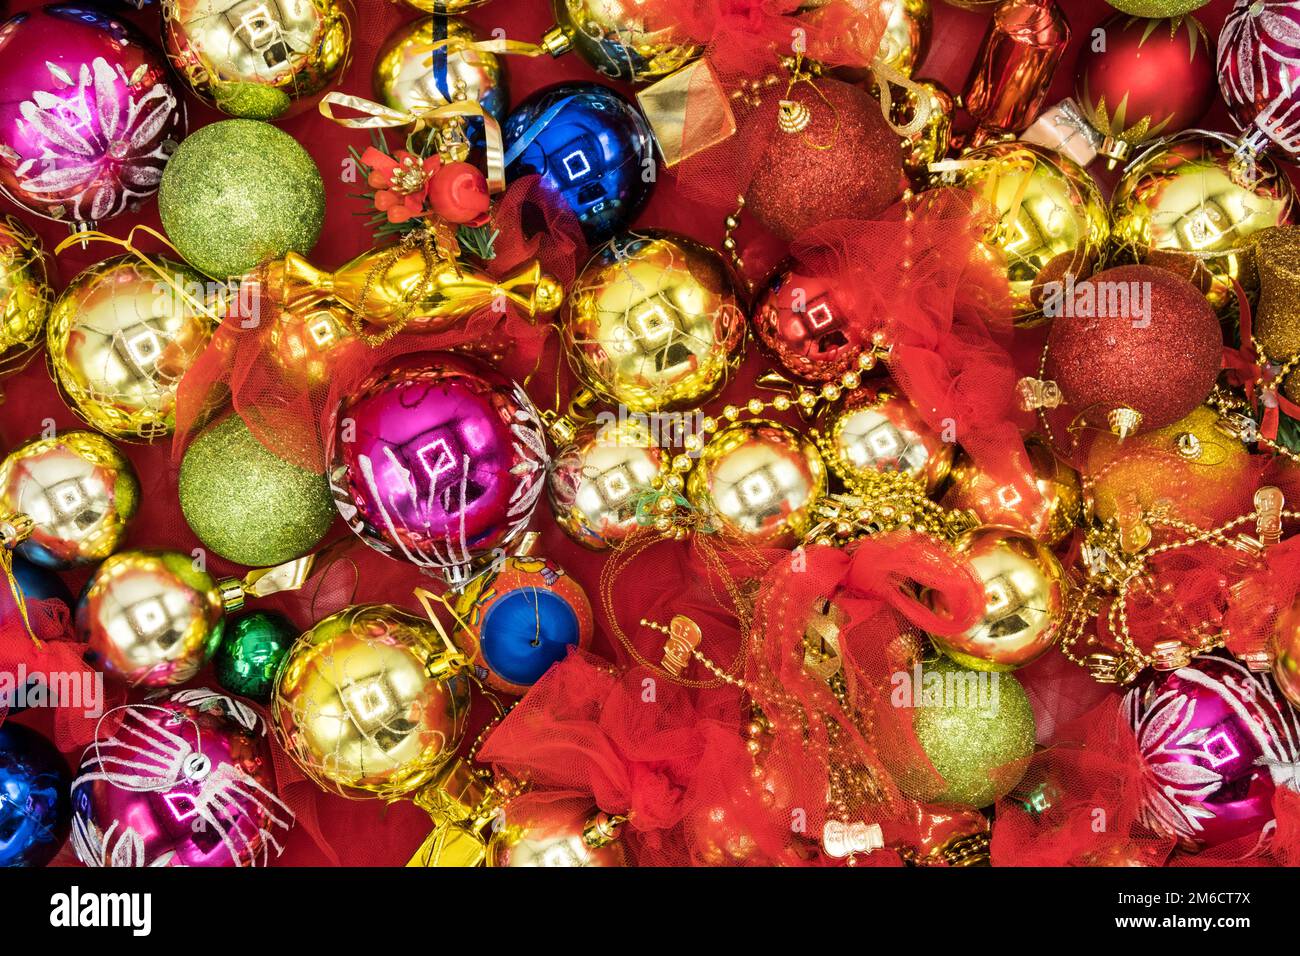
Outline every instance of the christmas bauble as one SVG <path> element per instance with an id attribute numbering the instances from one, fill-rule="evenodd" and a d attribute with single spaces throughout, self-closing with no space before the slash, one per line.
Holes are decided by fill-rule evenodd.
<path id="1" fill-rule="evenodd" d="M 1218 55 L 1219 87 L 1233 120 L 1241 131 L 1244 144 L 1256 155 L 1267 147 L 1293 163 L 1300 158 L 1300 124 L 1295 115 L 1300 102 L 1296 87 L 1300 80 L 1297 33 L 1300 29 L 1300 4 L 1293 0 L 1238 0 L 1225 20 L 1219 36 Z"/>
<path id="2" fill-rule="evenodd" d="M 817 435 L 818 445 L 828 466 L 846 482 L 868 481 L 877 473 L 903 473 L 915 478 L 927 492 L 937 489 L 949 472 L 955 453 L 955 442 L 946 440 L 928 425 L 908 399 L 890 385 L 867 385 L 851 393 L 841 405 L 828 407 L 819 419 Z"/>
<path id="3" fill-rule="evenodd" d="M 73 597 L 68 587 L 55 572 L 31 562 L 18 555 L 13 555 L 11 565 L 12 579 L 27 607 L 29 618 L 32 613 L 32 602 L 56 602 L 62 605 L 71 620 Z M 24 682 L 10 675 L 8 680 L 0 679 L 0 714 L 7 710 L 9 715 L 20 713 L 32 706 L 42 706 L 41 701 L 49 702 L 51 693 L 49 683 L 44 673 L 29 674 Z M 9 586 L 0 585 L 0 619 L 7 620 L 18 609 Z M 4 824 L 0 820 L 0 831 Z"/>
<path id="4" fill-rule="evenodd" d="M 471 25 L 458 18 L 439 15 L 423 18 L 400 26 L 388 37 L 375 58 L 372 81 L 377 100 L 394 109 L 417 113 L 451 103 L 463 94 L 465 100 L 477 103 L 499 122 L 504 116 L 509 101 L 504 61 L 493 53 L 465 48 L 479 39 Z M 475 116 L 466 119 L 470 142 L 478 143 L 483 137 L 483 121 Z"/>
<path id="5" fill-rule="evenodd" d="M 586 385 L 606 399 L 638 413 L 696 405 L 717 393 L 743 355 L 744 317 L 727 265 L 717 252 L 684 236 L 654 230 L 623 234 L 599 249 L 580 274 L 567 297 L 562 332 L 573 369 Z"/>
<path id="6" fill-rule="evenodd" d="M 912 689 L 913 725 L 917 739 L 933 767 L 943 779 L 936 787 L 930 773 L 895 773 L 900 786 L 909 797 L 929 803 L 949 803 L 980 807 L 989 806 L 1013 789 L 1024 774 L 1035 745 L 1036 725 L 1028 696 L 1014 674 L 974 672 L 944 658 L 922 665 L 920 686 Z"/>
<path id="7" fill-rule="evenodd" d="M 602 242 L 627 225 L 647 202 L 656 178 L 651 131 L 638 110 L 614 90 L 593 83 L 568 83 L 539 90 L 518 105 L 502 124 L 509 182 L 529 175 L 539 175 L 546 190 L 576 215 L 589 242 Z"/>
<path id="8" fill-rule="evenodd" d="M 1295 216 L 1295 193 L 1289 181 L 1267 157 L 1259 157 L 1254 164 L 1254 179 L 1246 179 L 1237 168 L 1234 143 L 1219 134 L 1191 131 L 1156 143 L 1133 159 L 1114 189 L 1111 202 L 1111 239 L 1115 259 L 1144 262 L 1174 270 L 1196 282 L 1217 309 L 1233 300 L 1233 282 L 1242 278 L 1242 256 L 1249 236 L 1263 229 L 1292 222 Z"/>
<path id="9" fill-rule="evenodd" d="M 280 258 L 291 251 L 306 255 L 315 244 L 323 224 L 325 199 L 321 176 L 311 156 L 294 138 L 267 123 L 238 119 L 208 124 L 186 138 L 173 157 L 162 180 L 159 195 L 160 218 L 169 238 L 189 263 L 206 274 L 221 279 L 243 275 L 263 263 Z"/>
<path id="10" fill-rule="evenodd" d="M 263 703 L 270 701 L 279 667 L 300 633 L 285 616 L 274 612 L 255 610 L 235 616 L 227 622 L 213 659 L 215 679 L 222 688 L 232 693 Z"/>
<path id="11" fill-rule="evenodd" d="M 1082 167 L 1059 153 L 1026 143 L 1013 141 L 988 145 L 963 154 L 954 183 L 990 207 L 995 218 L 983 240 L 987 248 L 1003 262 L 1017 313 L 1023 321 L 1041 317 L 1044 297 L 1052 282 L 1058 285 L 1069 275 L 1086 276 L 1101 256 L 1108 231 L 1105 203 L 1095 183 Z"/>
<path id="12" fill-rule="evenodd" d="M 289 755 L 321 786 L 355 796 L 377 796 L 388 800 L 410 794 L 430 781 L 442 765 L 454 756 L 464 734 L 469 705 L 469 680 L 451 669 L 449 655 L 430 622 L 392 605 L 351 606 L 318 622 L 295 643 L 278 674 L 272 710 L 278 733 Z"/>
<path id="13" fill-rule="evenodd" d="M 1140 813 L 1141 823 L 1192 850 L 1214 847 L 1233 841 L 1243 857 L 1261 852 L 1274 822 L 1273 799 L 1277 785 L 1293 778 L 1300 755 L 1300 725 L 1293 710 L 1264 676 L 1257 675 L 1236 661 L 1215 657 L 1200 657 L 1187 666 L 1171 672 L 1156 673 L 1126 694 L 1121 707 L 1136 735 L 1141 764 L 1143 798 Z"/>
<path id="14" fill-rule="evenodd" d="M 1206 5 L 1210 0 L 1106 0 L 1111 6 L 1123 12 L 1134 16 L 1150 18 L 1165 17 L 1177 17 Z"/>
<path id="15" fill-rule="evenodd" d="M 1048 651 L 1061 636 L 1068 588 L 1065 571 L 1049 547 L 1029 536 L 1008 528 L 986 527 L 965 534 L 955 542 L 954 551 L 968 562 L 985 591 L 985 608 L 978 621 L 961 635 L 932 638 L 938 647 L 959 664 L 980 671 L 1010 671 L 1032 662 Z M 931 591 L 928 596 L 938 610 L 943 610 L 942 601 Z"/>
<path id="16" fill-rule="evenodd" d="M 58 575 L 49 569 L 33 563 L 18 555 L 14 555 L 12 563 L 13 576 L 25 600 L 30 601 L 56 600 L 65 605 L 71 614 L 73 596 L 68 587 Z"/>
<path id="17" fill-rule="evenodd" d="M 237 414 L 231 414 L 204 430 L 186 450 L 179 469 L 178 494 L 186 521 L 203 544 L 230 561 L 253 567 L 277 565 L 306 553 L 324 537 L 337 514 L 326 477 L 287 461 L 264 446 Z"/>
<path id="18" fill-rule="evenodd" d="M 49 264 L 37 235 L 13 216 L 0 217 L 0 375 L 20 369 L 26 358 L 40 343 L 53 296 L 49 284 Z"/>
<path id="19" fill-rule="evenodd" d="M 163 687 L 181 684 L 193 678 L 212 655 L 221 639 L 224 609 L 222 595 L 213 577 L 195 566 L 195 559 L 176 551 L 121 551 L 105 560 L 88 582 L 77 603 L 75 619 L 79 638 L 87 643 L 87 660 L 106 674 L 133 687 Z"/>
<path id="20" fill-rule="evenodd" d="M 445 14 L 449 13 L 454 14 L 486 3 L 489 0 L 401 0 L 406 6 L 425 13 Z"/>
<path id="21" fill-rule="evenodd" d="M 71 817 L 69 794 L 71 777 L 64 759 L 50 742 L 28 727 L 9 721 L 0 726 L 0 867 L 43 867 L 58 853 L 68 835 Z"/>
<path id="22" fill-rule="evenodd" d="M 1214 386 L 1221 363 L 1222 333 L 1214 311 L 1193 284 L 1161 268 L 1139 265 L 1110 268 L 1077 285 L 1069 284 L 1047 338 L 1045 375 L 1056 382 L 1069 409 L 1087 423 L 1123 436 L 1162 427 L 1182 418 L 1204 400 Z"/>
<path id="23" fill-rule="evenodd" d="M 202 275 L 184 265 L 157 256 L 150 260 L 159 272 L 132 255 L 98 262 L 77 276 L 53 305 L 47 328 L 49 363 L 55 380 L 70 407 L 91 426 L 115 438 L 146 441 L 170 435 L 175 427 L 176 397 L 181 378 L 207 346 L 214 329 L 214 320 L 193 305 L 204 301 Z"/>
<path id="24" fill-rule="evenodd" d="M 127 707 L 117 730 L 93 742 L 84 752 L 78 776 L 73 782 L 73 846 L 83 865 L 109 867 L 179 866 L 220 867 L 265 865 L 282 851 L 282 842 L 295 821 L 292 811 L 275 794 L 272 756 L 263 717 L 247 705 L 201 687 Z"/>
<path id="25" fill-rule="evenodd" d="M 922 61 L 929 46 L 932 22 L 932 18 L 929 0 L 888 0 L 882 7 L 887 15 L 877 57 L 884 65 L 905 76 L 911 76 Z"/>
<path id="26" fill-rule="evenodd" d="M 1009 527 L 1024 533 L 1049 546 L 1058 543 L 1071 533 L 1082 515 L 1082 498 L 1078 474 L 1056 456 L 1044 442 L 1033 438 L 1025 443 L 1034 484 L 1039 496 L 1038 501 L 1028 501 L 1012 486 L 1003 485 L 964 453 L 959 454 L 950 472 L 950 483 L 943 500 L 943 505 L 951 510 L 973 510 L 983 524 Z"/>
<path id="27" fill-rule="evenodd" d="M 812 506 L 825 494 L 827 481 L 825 466 L 813 442 L 781 424 L 762 420 L 737 422 L 720 431 L 707 442 L 687 480 L 686 494 L 692 506 L 709 518 L 724 533 L 754 545 L 780 547 L 793 545 L 811 524 Z"/>
<path id="28" fill-rule="evenodd" d="M 858 357 L 871 341 L 870 322 L 874 317 L 857 314 L 853 292 L 824 277 L 801 275 L 786 267 L 777 272 L 757 302 L 752 315 L 753 330 L 758 340 L 784 372 L 802 379 L 821 382 L 839 378 L 844 372 L 857 368 Z"/>
<path id="29" fill-rule="evenodd" d="M 1106 138 L 1099 152 L 1116 159 L 1124 159 L 1136 145 L 1154 137 L 1171 135 L 1194 125 L 1209 107 L 1215 90 L 1215 70 L 1209 38 L 1198 19 L 1182 15 L 1156 21 L 1118 13 L 1093 29 L 1093 41 L 1083 46 L 1075 74 L 1075 96 L 1087 120 Z"/>
<path id="30" fill-rule="evenodd" d="M 299 391 L 310 391 L 327 383 L 337 367 L 335 363 L 342 349 L 356 338 L 352 328 L 354 313 L 337 303 L 327 302 L 297 309 L 287 308 L 274 319 L 274 324 L 267 335 L 266 351 L 289 386 Z"/>
<path id="31" fill-rule="evenodd" d="M 473 360 L 450 353 L 408 353 L 375 369 L 338 408 L 330 426 L 331 478 L 336 504 L 353 531 L 377 550 L 420 566 L 456 576 L 472 561 L 505 546 L 523 532 L 542 493 L 548 461 L 545 436 L 535 407 L 519 385 Z"/>
<path id="32" fill-rule="evenodd" d="M 902 152 L 898 135 L 886 124 L 879 103 L 860 87 L 830 78 L 818 78 L 814 87 L 799 82 L 782 99 L 792 105 L 781 109 L 802 118 L 782 124 L 765 145 L 746 195 L 747 209 L 776 236 L 789 240 L 811 227 L 830 220 L 871 218 L 898 199 L 903 189 Z M 755 122 L 772 122 L 770 111 L 760 111 Z"/>
<path id="33" fill-rule="evenodd" d="M 633 418 L 618 422 L 596 422 L 583 427 L 576 433 L 573 442 L 557 453 L 548 478 L 549 498 L 557 523 L 577 542 L 595 550 L 601 550 L 615 546 L 640 527 L 649 515 L 648 508 L 656 493 L 655 483 L 666 473 L 669 455 L 658 444 L 648 428 Z"/>
<path id="34" fill-rule="evenodd" d="M 1292 705 L 1300 708 L 1300 601 L 1294 601 L 1289 608 L 1284 608 L 1277 618 L 1269 646 L 1271 657 L 1271 673 L 1278 688 Z"/>
<path id="35" fill-rule="evenodd" d="M 600 0 L 551 0 L 557 25 L 543 37 L 543 45 L 555 56 L 572 49 L 604 78 L 629 82 L 648 82 L 667 76 L 699 55 L 703 47 L 689 42 L 676 42 L 673 38 L 675 23 L 666 5 L 649 14 L 638 5 L 627 5 Z"/>
<path id="36" fill-rule="evenodd" d="M 1300 354 L 1300 324 L 1297 320 L 1297 302 L 1300 297 L 1300 226 L 1283 226 L 1263 230 L 1251 236 L 1249 264 L 1258 285 L 1258 299 L 1254 309 L 1252 333 L 1258 349 L 1275 364 L 1281 364 L 1294 355 Z M 1283 393 L 1293 401 L 1300 399 L 1300 377 L 1292 372 L 1284 378 Z"/>
<path id="37" fill-rule="evenodd" d="M 905 127 L 912 122 L 921 103 L 925 104 L 927 110 L 926 117 L 921 127 L 903 138 L 903 164 L 911 180 L 921 189 L 929 179 L 928 165 L 941 160 L 947 155 L 951 145 L 955 103 L 951 94 L 938 83 L 931 81 L 919 81 L 914 90 L 905 90 L 897 96 L 891 108 L 891 118 L 895 124 Z"/>
<path id="38" fill-rule="evenodd" d="M 611 834 L 607 816 L 594 811 L 587 813 L 574 812 L 568 808 L 561 808 L 535 820 L 516 820 L 507 810 L 489 843 L 485 862 L 488 867 L 621 867 L 629 865 L 623 845 L 619 840 L 616 829 Z"/>
<path id="39" fill-rule="evenodd" d="M 509 557 L 496 572 L 478 577 L 462 591 L 455 605 L 467 652 L 485 668 L 488 684 L 508 693 L 522 694 L 553 665 L 564 658 L 572 647 L 589 648 L 594 627 L 591 606 L 581 586 L 553 562 L 543 558 Z"/>
<path id="40" fill-rule="evenodd" d="M 353 12 L 349 0 L 295 0 L 291 3 L 262 4 L 250 11 L 241 6 L 241 0 L 180 0 L 163 6 L 163 42 L 172 67 L 202 101 L 230 115 L 267 121 L 300 112 L 339 80 L 351 57 Z"/>
<path id="41" fill-rule="evenodd" d="M 0 188 L 16 203 L 35 214 L 88 226 L 134 208 L 157 191 L 164 166 L 186 131 L 185 112 L 160 54 L 134 27 L 92 7 L 68 3 L 19 12 L 0 26 Z"/>
<path id="42" fill-rule="evenodd" d="M 19 555 L 45 568 L 64 569 L 101 561 L 118 549 L 140 504 L 140 487 L 132 464 L 102 435 L 85 431 L 67 431 L 50 438 L 34 438 L 13 449 L 0 464 L 0 514 L 24 514 L 34 523 L 30 534 L 16 549 Z"/>

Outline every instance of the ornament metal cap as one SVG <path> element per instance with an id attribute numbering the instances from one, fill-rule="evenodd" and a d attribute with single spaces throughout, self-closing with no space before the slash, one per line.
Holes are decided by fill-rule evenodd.
<path id="1" fill-rule="evenodd" d="M 1122 440 L 1135 433 L 1142 423 L 1143 417 L 1137 410 L 1127 407 L 1120 407 L 1111 410 L 1106 417 L 1110 430 Z"/>

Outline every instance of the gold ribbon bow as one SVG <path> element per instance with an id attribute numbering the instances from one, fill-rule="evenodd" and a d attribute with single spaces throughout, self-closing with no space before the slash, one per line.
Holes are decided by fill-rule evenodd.
<path id="1" fill-rule="evenodd" d="M 881 107 L 885 121 L 895 132 L 904 137 L 910 136 L 921 130 L 929 119 L 932 109 L 930 99 L 925 88 L 890 66 L 877 57 L 872 62 L 870 68 L 880 93 Z M 910 93 L 915 106 L 913 118 L 906 124 L 895 123 L 891 117 L 893 102 L 892 86 L 900 87 Z"/>

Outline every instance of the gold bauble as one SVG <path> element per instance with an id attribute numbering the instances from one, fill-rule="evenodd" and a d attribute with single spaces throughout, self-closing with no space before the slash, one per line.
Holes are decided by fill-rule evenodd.
<path id="1" fill-rule="evenodd" d="M 626 853 L 620 841 L 605 839 L 598 834 L 587 814 L 563 813 L 556 818 L 543 822 L 515 823 L 509 819 L 495 831 L 489 843 L 485 862 L 488 867 L 539 867 L 558 868 L 581 867 L 622 867 L 627 865 Z"/>
<path id="2" fill-rule="evenodd" d="M 1248 271 L 1258 288 L 1258 300 L 1253 316 L 1253 337 L 1260 350 L 1277 364 L 1300 354 L 1300 227 L 1290 225 L 1268 228 L 1254 234 L 1249 244 Z M 1300 401 L 1300 377 L 1293 372 L 1286 376 L 1283 393 L 1293 401 Z"/>
<path id="3" fill-rule="evenodd" d="M 1091 446 L 1083 474 L 1086 508 L 1100 521 L 1117 521 L 1121 528 L 1135 529 L 1140 536 L 1138 543 L 1155 536 L 1156 528 L 1146 523 L 1155 514 L 1204 528 L 1213 527 L 1250 508 L 1252 457 L 1242 442 L 1220 428 L 1220 415 L 1204 404 L 1173 424 L 1121 440 L 1112 434 L 1099 432 Z"/>
<path id="4" fill-rule="evenodd" d="M 121 543 L 139 506 L 140 487 L 132 464 L 107 439 L 96 433 L 78 430 L 30 440 L 13 449 L 0 464 L 0 515 L 22 514 L 34 523 L 29 537 L 18 545 L 18 554 L 43 567 L 64 569 L 101 561 L 114 552 Z"/>
<path id="5" fill-rule="evenodd" d="M 955 550 L 969 562 L 985 591 L 985 608 L 977 623 L 959 636 L 932 637 L 938 647 L 961 666 L 983 671 L 1006 671 L 1016 669 L 1040 657 L 1059 640 L 1068 586 L 1064 569 L 1049 548 L 1029 536 L 1009 528 L 985 527 L 968 532 L 955 542 Z M 938 605 L 937 592 L 927 592 L 927 598 Z"/>
<path id="6" fill-rule="evenodd" d="M 406 6 L 425 13 L 438 14 L 456 14 L 488 2 L 488 0 L 401 0 Z"/>
<path id="7" fill-rule="evenodd" d="M 113 555 L 102 562 L 76 604 L 76 626 L 79 637 L 87 644 L 87 659 L 103 672 L 132 686 L 155 687 L 175 686 L 193 678 L 212 655 L 221 639 L 224 613 L 222 595 L 215 580 L 188 555 L 177 552 L 128 550 Z"/>
<path id="8" fill-rule="evenodd" d="M 1272 674 L 1279 689 L 1294 706 L 1300 708 L 1300 601 L 1296 601 L 1278 616 L 1270 646 L 1272 657 Z"/>
<path id="9" fill-rule="evenodd" d="M 464 735 L 469 705 L 469 687 L 466 676 L 458 674 L 449 652 L 428 620 L 389 604 L 355 605 L 324 618 L 299 638 L 287 656 L 277 679 L 272 714 L 285 749 L 305 772 L 323 786 L 348 794 L 393 799 L 410 795 L 433 780 L 438 770 L 454 755 Z"/>
<path id="10" fill-rule="evenodd" d="M 202 101 L 230 115 L 249 119 L 270 120 L 286 116 L 294 106 L 304 107 L 334 84 L 345 72 L 351 57 L 353 8 L 349 0 L 270 0 L 253 4 L 243 0 L 171 0 L 163 5 L 163 43 L 172 66 Z"/>
<path id="11" fill-rule="evenodd" d="M 708 441 L 686 482 L 686 495 L 692 506 L 714 521 L 722 532 L 753 544 L 779 547 L 794 544 L 810 525 L 812 505 L 826 493 L 826 470 L 815 444 L 782 425 L 763 419 L 733 423 Z"/>
<path id="12" fill-rule="evenodd" d="M 1044 282 L 1063 281 L 1067 272 L 1079 277 L 1087 276 L 1101 255 L 1108 231 L 1106 207 L 1095 182 L 1083 168 L 1061 154 L 1022 142 L 1002 142 L 972 150 L 956 161 L 955 184 L 989 206 L 996 220 L 983 239 L 991 257 L 1003 261 L 1017 313 L 1023 325 L 1040 319 Z"/>
<path id="13" fill-rule="evenodd" d="M 888 12 L 878 54 L 879 60 L 898 73 L 910 77 L 923 58 L 929 43 L 932 18 L 929 0 L 886 0 L 884 7 Z"/>
<path id="14" fill-rule="evenodd" d="M 928 107 L 927 117 L 921 128 L 903 139 L 903 162 L 910 175 L 917 178 L 926 178 L 929 164 L 943 159 L 949 150 L 955 105 L 953 98 L 942 86 L 932 81 L 921 81 L 916 84 L 916 89 L 900 91 L 894 100 L 891 109 L 891 119 L 895 124 L 904 125 L 910 123 L 916 114 L 918 103 L 924 101 Z"/>
<path id="15" fill-rule="evenodd" d="M 567 300 L 563 328 L 565 344 L 574 370 L 587 386 L 612 403 L 623 405 L 635 413 L 696 405 L 716 394 L 742 358 L 745 319 L 726 263 L 717 252 L 686 237 L 659 231 L 629 232 L 614 239 L 597 252 L 579 275 Z"/>
<path id="16" fill-rule="evenodd" d="M 1045 443 L 1037 439 L 1025 442 L 1034 484 L 1040 496 L 1037 502 L 1026 501 L 1014 487 L 1003 485 L 982 469 L 964 452 L 959 454 L 950 474 L 951 481 L 943 500 L 945 507 L 954 510 L 972 510 L 983 524 L 1010 527 L 1027 534 L 1046 545 L 1054 545 L 1070 534 L 1082 516 L 1082 498 L 1078 474 L 1056 456 Z"/>
<path id="17" fill-rule="evenodd" d="M 373 89 L 377 100 L 388 107 L 410 113 L 418 113 L 441 106 L 463 96 L 464 100 L 478 103 L 497 120 L 502 119 L 508 104 L 503 60 L 493 53 L 459 48 L 479 39 L 471 25 L 456 17 L 444 17 L 441 37 L 435 37 L 435 18 L 430 16 L 400 26 L 391 34 L 377 53 L 372 74 Z M 435 54 L 433 44 L 444 38 L 452 43 Z M 444 68 L 434 71 L 435 56 Z"/>
<path id="18" fill-rule="evenodd" d="M 1157 143 L 1131 160 L 1114 191 L 1111 202 L 1111 239 L 1114 261 L 1142 262 L 1169 268 L 1195 281 L 1215 308 L 1222 308 L 1234 298 L 1233 282 L 1242 278 L 1247 239 L 1264 228 L 1290 223 L 1295 215 L 1295 189 L 1268 156 L 1257 157 L 1253 181 L 1246 179 L 1234 160 L 1234 142 L 1223 135 L 1191 131 Z"/>
<path id="19" fill-rule="evenodd" d="M 52 299 L 47 261 L 38 236 L 13 216 L 4 216 L 0 221 L 0 374 L 15 370 L 40 342 Z"/>
<path id="20" fill-rule="evenodd" d="M 846 482 L 867 481 L 873 474 L 899 472 L 915 477 L 927 492 L 935 490 L 947 476 L 955 454 L 955 444 L 934 432 L 907 398 L 891 387 L 867 387 L 852 394 L 842 407 L 832 406 L 823 416 L 819 424 L 818 445 L 828 466 Z"/>
<path id="21" fill-rule="evenodd" d="M 187 266 L 158 257 L 152 260 L 172 281 L 167 283 L 136 257 L 126 256 L 106 260 L 82 272 L 59 297 L 50 315 L 47 333 L 50 370 L 70 407 L 91 426 L 115 438 L 147 440 L 172 434 L 175 427 L 176 392 L 182 377 L 209 342 L 215 323 L 189 303 L 190 296 L 203 302 L 206 279 Z"/>
<path id="22" fill-rule="evenodd" d="M 703 48 L 690 42 L 678 43 L 665 39 L 672 34 L 672 22 L 647 22 L 637 5 L 608 0 L 551 0 L 557 25 L 543 37 L 542 44 L 554 55 L 560 55 L 572 49 L 594 69 L 608 79 L 630 82 L 648 82 L 664 77 L 690 62 L 700 54 Z"/>
<path id="23" fill-rule="evenodd" d="M 602 550 L 616 545 L 641 526 L 641 520 L 650 514 L 647 506 L 655 494 L 655 484 L 666 472 L 669 456 L 658 444 L 646 425 L 633 418 L 620 421 L 590 423 L 579 430 L 571 443 L 555 455 L 548 478 L 549 498 L 557 523 L 577 542 L 595 550 Z"/>
<path id="24" fill-rule="evenodd" d="M 302 388 L 317 388 L 327 383 L 334 369 L 339 352 L 356 339 L 351 327 L 352 320 L 350 311 L 334 303 L 326 303 L 298 309 L 285 309 L 278 315 L 268 333 L 266 351 L 287 382 Z"/>

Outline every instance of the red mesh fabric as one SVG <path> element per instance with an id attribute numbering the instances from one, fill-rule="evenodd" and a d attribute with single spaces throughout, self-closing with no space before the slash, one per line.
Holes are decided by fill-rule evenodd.
<path id="1" fill-rule="evenodd" d="M 944 188 L 895 205 L 873 221 L 832 221 L 808 231 L 790 247 L 798 274 L 829 278 L 843 297 L 848 289 L 857 302 L 845 311 L 873 332 L 882 331 L 893 349 L 888 362 L 891 375 L 934 431 L 961 444 L 980 466 L 1032 502 L 1038 499 L 1019 432 L 1033 423 L 1015 404 L 1017 372 L 1008 349 L 1013 329 L 1006 305 L 1007 285 L 988 259 L 981 243 L 983 212 L 966 193 Z"/>
<path id="2" fill-rule="evenodd" d="M 272 285 L 254 275 L 232 310 L 180 384 L 177 403 L 177 428 L 173 441 L 173 463 L 178 463 L 190 440 L 215 411 L 230 404 L 266 448 L 308 470 L 325 471 L 323 430 L 331 411 L 369 371 L 389 358 L 412 351 L 459 349 L 491 358 L 505 371 L 520 378 L 534 370 L 551 326 L 548 316 L 528 317 L 511 303 L 502 311 L 487 307 L 441 331 L 410 330 L 373 347 L 336 324 L 329 345 L 320 346 L 300 324 L 303 316 L 285 311 L 275 299 Z M 539 187 L 539 177 L 527 177 L 511 184 L 495 211 L 496 257 L 485 265 L 493 276 L 502 277 L 534 257 L 540 261 L 543 271 L 568 288 L 586 259 L 586 247 L 573 213 L 556 205 Z"/>

